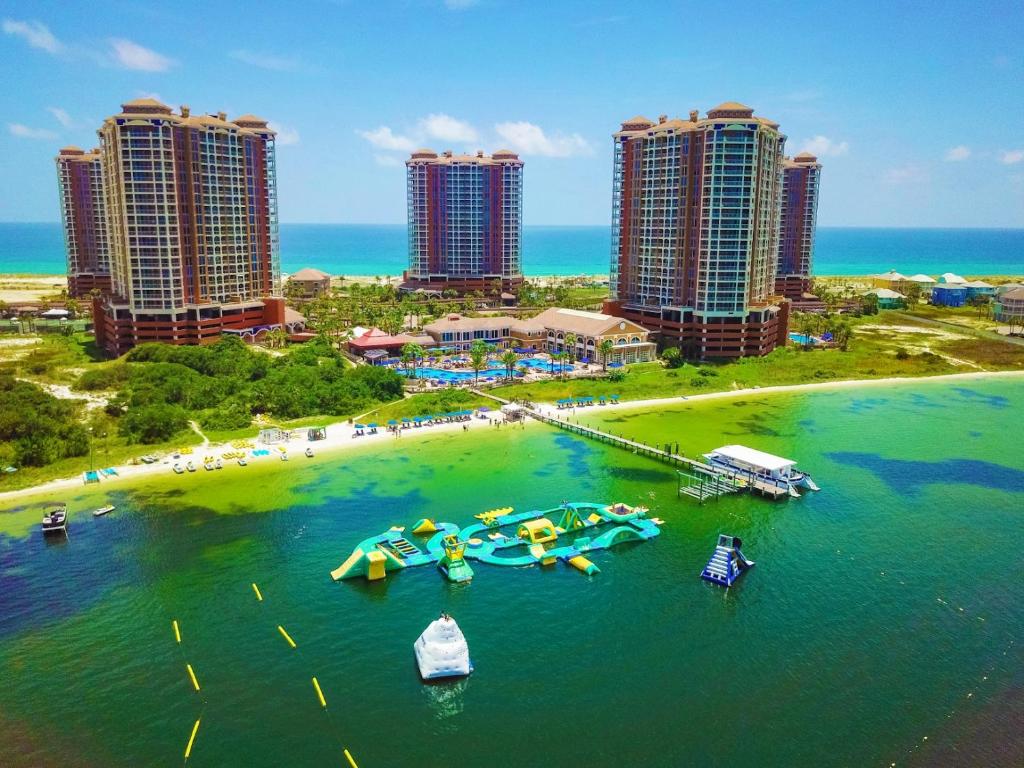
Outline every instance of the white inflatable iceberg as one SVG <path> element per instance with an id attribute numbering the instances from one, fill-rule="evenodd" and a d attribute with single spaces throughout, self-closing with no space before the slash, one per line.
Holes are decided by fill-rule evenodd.
<path id="1" fill-rule="evenodd" d="M 440 617 L 432 622 L 424 631 L 413 645 L 421 677 L 425 680 L 449 677 L 460 677 L 469 675 L 474 669 L 469 656 L 468 646 L 464 636 L 454 619 L 443 612 Z"/>

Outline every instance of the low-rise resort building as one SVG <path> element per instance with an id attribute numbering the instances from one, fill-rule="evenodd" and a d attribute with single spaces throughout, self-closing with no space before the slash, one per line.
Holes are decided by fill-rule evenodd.
<path id="1" fill-rule="evenodd" d="M 866 292 L 865 296 L 872 295 L 876 297 L 879 309 L 886 309 L 899 308 L 905 305 L 906 298 L 902 293 L 886 288 L 875 288 Z"/>
<path id="2" fill-rule="evenodd" d="M 299 298 L 308 299 L 318 298 L 330 292 L 331 276 L 323 271 L 311 268 L 304 268 L 287 277 L 286 284 L 292 287 Z"/>
<path id="3" fill-rule="evenodd" d="M 424 335 L 397 334 L 389 335 L 378 329 L 372 329 L 349 341 L 349 350 L 372 361 L 382 359 L 385 355 L 369 353 L 383 352 L 396 355 L 406 343 L 415 343 L 428 350 L 465 353 L 475 341 L 481 340 L 498 350 L 511 349 L 522 354 L 544 352 L 555 354 L 570 352 L 574 359 L 581 362 L 626 364 L 651 361 L 656 358 L 656 345 L 649 340 L 649 332 L 637 323 L 607 314 L 569 309 L 551 308 L 532 318 L 519 318 L 503 315 L 472 317 L 453 314 L 424 325 Z M 612 344 L 607 360 L 602 359 L 601 347 L 606 340 Z"/>
<path id="4" fill-rule="evenodd" d="M 950 307 L 957 307 L 964 306 L 967 301 L 968 289 L 964 284 L 952 283 L 939 283 L 932 288 L 931 295 L 931 303 L 934 305 Z"/>
<path id="5" fill-rule="evenodd" d="M 1024 324 L 1024 285 L 1018 284 L 1011 284 L 997 289 L 993 306 L 993 317 L 996 321 L 1017 324 Z"/>

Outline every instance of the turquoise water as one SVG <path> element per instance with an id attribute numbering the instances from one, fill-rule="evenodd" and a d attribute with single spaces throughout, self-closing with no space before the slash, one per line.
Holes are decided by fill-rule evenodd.
<path id="1" fill-rule="evenodd" d="M 990 229 L 904 229 L 820 228 L 818 232 L 815 270 L 817 274 L 864 275 L 896 269 L 905 274 L 955 272 L 969 274 L 1024 274 L 1024 230 Z M 407 265 L 407 239 L 405 226 L 285 224 L 281 226 L 282 265 L 285 272 L 313 266 L 334 274 L 363 275 L 399 275 Z M 526 275 L 608 273 L 610 257 L 610 233 L 608 227 L 577 227 L 525 226 L 523 240 L 523 264 Z M 0 224 L 0 272 L 58 274 L 66 270 L 60 227 L 56 224 L 4 224 Z"/>
<path id="2" fill-rule="evenodd" d="M 441 765 L 456 760 L 467 767 L 751 765 L 764 766 L 1019 766 L 1023 758 L 1024 658 L 1019 640 L 1024 623 L 1024 460 L 1006 430 L 1024 409 L 1020 380 L 961 383 L 917 382 L 911 385 L 716 400 L 647 412 L 588 409 L 586 419 L 652 443 L 675 441 L 689 456 L 734 441 L 795 458 L 824 489 L 784 503 L 737 495 L 702 505 L 677 497 L 675 473 L 660 463 L 540 425 L 500 430 L 473 423 L 468 433 L 369 438 L 364 450 L 289 462 L 265 461 L 212 473 L 159 476 L 136 489 L 121 481 L 68 495 L 71 515 L 66 543 L 44 543 L 33 509 L 0 509 L 0 760 L 6 767 L 178 765 L 194 720 L 203 721 L 189 766 L 339 766 L 346 746 L 364 768 Z M 562 500 L 643 503 L 666 522 L 656 540 L 619 546 L 593 556 L 602 573 L 590 578 L 562 565 L 517 569 L 478 566 L 470 585 L 451 585 L 431 568 L 410 569 L 377 583 L 331 581 L 328 575 L 364 537 L 426 517 L 468 524 L 475 512 L 508 505 L 520 510 L 549 508 Z M 466 682 L 424 686 L 415 670 L 411 643 L 441 609 L 455 616 L 467 637 L 476 671 Z M 756 566 L 729 592 L 699 580 L 719 531 L 740 536 Z M 310 685 L 316 674 L 330 706 L 322 711 Z M 106 500 L 118 510 L 96 520 L 87 512 Z M 192 663 L 203 690 L 192 692 L 184 663 Z M 290 650 L 275 627 L 283 625 L 300 646 Z M 183 645 L 175 645 L 170 620 L 180 621 Z M 265 601 L 255 601 L 250 582 L 258 582 Z"/>

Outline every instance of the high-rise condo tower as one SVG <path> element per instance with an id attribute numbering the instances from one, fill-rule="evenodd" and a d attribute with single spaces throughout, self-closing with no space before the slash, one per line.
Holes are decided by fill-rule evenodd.
<path id="1" fill-rule="evenodd" d="M 106 119 L 99 131 L 111 250 L 111 297 L 95 307 L 97 341 L 116 355 L 140 342 L 199 343 L 215 341 L 224 331 L 249 338 L 283 322 L 284 304 L 280 297 L 280 283 L 274 133 L 263 119 L 248 115 L 229 121 L 226 115 L 192 115 L 186 106 L 178 114 L 154 99 L 139 99 L 122 105 L 122 112 Z"/>
<path id="2" fill-rule="evenodd" d="M 69 146 L 60 150 L 56 159 L 62 226 L 67 259 L 68 295 L 75 298 L 87 297 L 94 291 L 105 294 L 110 291 L 110 248 L 101 157 L 98 148 L 86 153 L 77 147 Z"/>
<path id="3" fill-rule="evenodd" d="M 818 196 L 821 167 L 815 156 L 807 152 L 802 152 L 794 157 L 784 159 L 778 265 L 776 277 L 776 292 L 794 300 L 800 300 L 811 288 Z"/>
<path id="4" fill-rule="evenodd" d="M 491 295 L 506 292 L 506 299 L 522 282 L 521 249 L 522 237 L 521 228 L 523 163 L 515 153 L 503 149 L 490 156 L 478 151 L 475 155 L 455 155 L 450 150 L 439 155 L 428 148 L 414 151 L 406 162 L 409 252 L 409 266 L 402 285 L 403 290 L 445 291 L 451 289 L 461 294 L 478 291 Z"/>
<path id="5" fill-rule="evenodd" d="M 754 115 L 752 108 L 729 101 L 709 111 L 703 119 L 693 110 L 687 120 L 661 117 L 656 123 L 640 116 L 626 121 L 614 136 L 613 211 L 610 298 L 605 311 L 633 320 L 654 332 L 661 346 L 679 346 L 689 355 L 702 358 L 727 358 L 766 354 L 785 340 L 789 306 L 774 295 L 779 233 L 782 158 L 785 139 L 776 122 Z"/>

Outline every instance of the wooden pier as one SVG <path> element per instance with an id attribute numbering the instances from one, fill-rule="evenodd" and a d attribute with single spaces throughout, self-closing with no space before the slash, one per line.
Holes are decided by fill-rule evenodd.
<path id="1" fill-rule="evenodd" d="M 634 454 L 648 457 L 670 465 L 694 478 L 695 482 L 688 482 L 685 487 L 693 490 L 685 490 L 681 479 L 679 494 L 692 496 L 701 500 L 740 490 L 749 490 L 773 499 L 779 499 L 789 495 L 789 490 L 759 478 L 725 470 L 672 451 L 668 443 L 664 448 L 653 446 L 591 427 L 585 426 L 544 413 L 527 404 L 514 403 L 532 418 L 578 435 L 628 450 Z M 505 404 L 513 404 L 507 400 L 479 390 L 472 390 L 478 394 Z"/>

